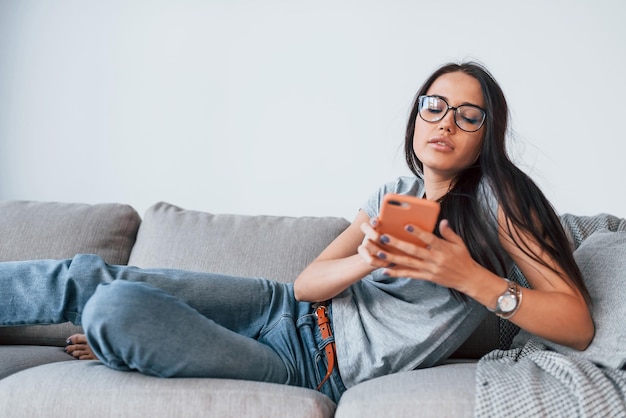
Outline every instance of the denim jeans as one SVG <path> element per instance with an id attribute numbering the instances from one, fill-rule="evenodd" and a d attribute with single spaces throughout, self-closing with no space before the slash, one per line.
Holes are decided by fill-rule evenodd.
<path id="1" fill-rule="evenodd" d="M 100 257 L 93 255 L 79 255 L 70 260 L 43 260 L 0 263 L 0 325 L 11 325 L 71 322 L 82 325 L 92 350 L 105 365 L 118 370 L 136 370 L 145 374 L 163 377 L 204 377 L 242 379 L 316 388 L 326 373 L 325 345 L 332 341 L 322 339 L 311 304 L 295 300 L 292 285 L 259 278 L 245 278 L 168 269 L 140 269 L 135 267 L 107 265 Z M 322 387 L 321 392 L 337 402 L 345 388 L 336 367 L 331 377 Z"/>

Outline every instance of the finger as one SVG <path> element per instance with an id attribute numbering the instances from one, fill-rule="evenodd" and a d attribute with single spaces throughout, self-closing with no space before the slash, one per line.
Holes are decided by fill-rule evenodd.
<path id="1" fill-rule="evenodd" d="M 362 223 L 360 227 L 361 231 L 365 234 L 365 238 L 372 241 L 378 241 L 380 234 L 368 223 Z"/>
<path id="2" fill-rule="evenodd" d="M 440 222 L 439 226 L 439 230 L 442 237 L 446 240 L 455 243 L 463 243 L 462 238 L 454 232 L 454 231 L 450 226 L 448 220 L 445 219 Z"/>
<path id="3" fill-rule="evenodd" d="M 405 230 L 417 239 L 417 244 L 416 246 L 424 248 L 430 250 L 437 239 L 435 235 L 416 226 L 411 224 L 405 225 Z"/>
<path id="4" fill-rule="evenodd" d="M 404 266 L 399 266 L 391 269 L 391 267 L 385 269 L 383 272 L 386 276 L 393 277 L 411 278 L 420 280 L 431 281 L 431 275 L 426 270 L 422 270 L 413 268 L 407 268 Z"/>
<path id="5" fill-rule="evenodd" d="M 357 250 L 358 254 L 370 265 L 377 268 L 388 266 L 388 262 L 383 261 L 385 260 L 377 256 L 382 251 L 376 250 L 374 245 L 370 243 L 371 244 L 367 244 L 359 246 Z"/>

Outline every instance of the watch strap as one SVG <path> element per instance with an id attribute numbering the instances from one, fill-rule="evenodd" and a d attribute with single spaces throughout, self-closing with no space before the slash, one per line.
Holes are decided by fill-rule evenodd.
<path id="1" fill-rule="evenodd" d="M 507 289 L 498 297 L 495 309 L 488 309 L 493 312 L 498 316 L 504 319 L 508 319 L 512 317 L 517 311 L 521 305 L 522 297 L 522 293 L 521 288 L 516 282 L 506 279 L 505 280 L 507 283 Z M 512 310 L 508 311 L 503 311 L 501 308 L 501 301 L 505 298 L 513 296 L 515 300 L 515 305 Z"/>

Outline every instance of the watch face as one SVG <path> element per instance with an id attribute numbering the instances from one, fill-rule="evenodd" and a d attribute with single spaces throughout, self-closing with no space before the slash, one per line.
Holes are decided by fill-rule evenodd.
<path id="1" fill-rule="evenodd" d="M 498 302 L 498 306 L 500 310 L 504 313 L 507 313 L 512 311 L 516 308 L 517 302 L 516 296 L 512 294 L 508 294 L 501 296 L 501 297 Z"/>

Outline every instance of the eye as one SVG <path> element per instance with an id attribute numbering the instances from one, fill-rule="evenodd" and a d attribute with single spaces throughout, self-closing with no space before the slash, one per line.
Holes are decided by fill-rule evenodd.
<path id="1" fill-rule="evenodd" d="M 432 113 L 439 113 L 443 111 L 447 106 L 445 105 L 443 101 L 436 97 L 428 97 L 425 102 L 424 107 L 427 110 Z"/>
<path id="2" fill-rule="evenodd" d="M 464 115 L 461 116 L 465 122 L 473 125 L 477 125 L 480 121 L 480 119 L 478 118 L 472 118 L 468 116 Z"/>
<path id="3" fill-rule="evenodd" d="M 458 113 L 462 120 L 466 123 L 472 125 L 478 125 L 482 122 L 483 118 L 483 113 L 479 109 L 472 107 L 460 107 Z"/>

